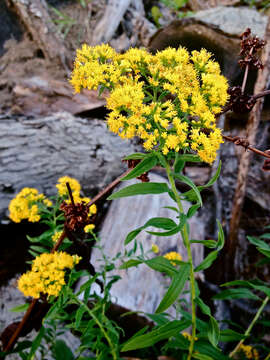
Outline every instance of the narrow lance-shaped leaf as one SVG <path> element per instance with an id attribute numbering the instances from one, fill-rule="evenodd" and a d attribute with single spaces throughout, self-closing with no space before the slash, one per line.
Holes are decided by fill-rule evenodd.
<path id="1" fill-rule="evenodd" d="M 175 174 L 174 173 L 174 177 L 179 180 L 190 186 L 194 192 L 197 198 L 199 204 L 202 206 L 202 199 L 199 191 L 196 185 L 187 177 L 183 175 Z"/>
<path id="2" fill-rule="evenodd" d="M 208 334 L 208 338 L 211 344 L 215 347 L 217 346 L 219 339 L 219 337 L 220 333 L 218 324 L 215 318 L 211 316 L 210 317 L 209 326 L 207 336 Z"/>
<path id="3" fill-rule="evenodd" d="M 167 236 L 171 236 L 175 234 L 176 234 L 181 231 L 186 222 L 186 215 L 184 214 L 180 214 L 180 221 L 179 225 L 176 226 L 170 230 L 169 230 L 165 232 L 160 232 L 146 231 L 150 234 L 157 236 L 162 236 L 166 237 Z"/>
<path id="4" fill-rule="evenodd" d="M 166 230 L 174 229 L 177 225 L 172 219 L 160 217 L 155 217 L 157 218 L 152 218 L 147 221 L 144 225 L 139 228 L 132 231 L 128 234 L 125 240 L 125 245 L 126 245 L 132 241 L 141 231 L 150 226 Z"/>
<path id="5" fill-rule="evenodd" d="M 124 160 L 142 160 L 148 156 L 148 154 L 137 152 L 138 153 L 134 153 L 127 156 L 122 159 Z"/>
<path id="6" fill-rule="evenodd" d="M 144 335 L 136 336 L 127 341 L 123 346 L 121 350 L 123 352 L 152 346 L 156 343 L 164 339 L 167 339 L 173 336 L 187 328 L 192 322 L 185 320 L 174 320 L 159 327 Z"/>
<path id="7" fill-rule="evenodd" d="M 249 289 L 245 288 L 239 288 L 235 289 L 228 289 L 221 292 L 217 294 L 212 298 L 215 299 L 223 300 L 227 299 L 239 299 L 246 298 L 256 300 L 260 300 L 260 298 L 251 292 Z"/>
<path id="8" fill-rule="evenodd" d="M 121 182 L 122 181 L 130 180 L 139 176 L 146 172 L 150 171 L 157 163 L 157 157 L 153 155 L 154 156 L 149 156 L 145 158 L 133 169 L 128 173 L 125 177 L 121 178 Z"/>
<path id="9" fill-rule="evenodd" d="M 168 187 L 166 183 L 160 183 L 150 182 L 148 183 L 140 183 L 131 185 L 122 189 L 108 197 L 107 200 L 111 200 L 119 198 L 133 196 L 137 195 L 158 194 L 168 192 Z"/>
<path id="10" fill-rule="evenodd" d="M 188 279 L 190 271 L 190 264 L 186 263 L 186 264 L 181 265 L 180 270 L 172 277 L 172 281 L 171 284 L 163 298 L 156 311 L 156 313 L 160 313 L 163 312 L 169 308 L 179 297 L 179 296 L 183 289 L 185 284 Z"/>
<path id="11" fill-rule="evenodd" d="M 202 190 L 207 188 L 211 186 L 215 183 L 218 178 L 220 174 L 221 168 L 221 161 L 220 161 L 216 172 L 212 178 L 204 185 L 198 186 L 197 189 L 201 192 Z M 194 201 L 196 200 L 196 195 L 194 191 L 195 190 L 190 190 L 182 194 L 187 200 Z"/>

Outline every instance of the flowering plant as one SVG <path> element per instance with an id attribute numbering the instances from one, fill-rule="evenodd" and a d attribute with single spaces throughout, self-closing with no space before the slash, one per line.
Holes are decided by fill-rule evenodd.
<path id="1" fill-rule="evenodd" d="M 189 360 L 193 358 L 203 360 L 237 358 L 258 358 L 258 350 L 243 344 L 269 300 L 270 293 L 266 284 L 258 280 L 250 281 L 235 281 L 223 285 L 240 287 L 219 292 L 214 298 L 219 299 L 247 298 L 263 302 L 245 333 L 240 333 L 233 329 L 221 329 L 210 308 L 202 299 L 195 274 L 209 268 L 216 259 L 224 244 L 224 233 L 219 220 L 217 240 L 190 239 L 188 220 L 203 206 L 201 191 L 214 184 L 220 173 L 222 163 L 218 164 L 216 173 L 205 185 L 197 186 L 182 172 L 187 162 L 204 162 L 212 164 L 223 138 L 220 130 L 216 125 L 216 117 L 222 110 L 228 99 L 228 81 L 221 75 L 219 65 L 205 49 L 190 53 L 184 48 L 174 49 L 168 48 L 153 55 L 143 49 L 131 49 L 121 55 L 109 46 L 104 44 L 94 47 L 84 46 L 78 52 L 70 82 L 77 93 L 84 88 L 97 90 L 101 93 L 106 89 L 107 107 L 110 111 L 107 120 L 109 130 L 126 140 L 138 136 L 146 152 L 131 154 L 125 158 L 131 166 L 129 172 L 120 178 L 122 182 L 136 178 L 143 181 L 121 189 L 109 196 L 109 200 L 140 195 L 167 193 L 176 204 L 169 209 L 177 214 L 177 220 L 161 217 L 148 219 L 145 224 L 126 235 L 125 244 L 134 243 L 134 249 L 116 257 L 122 260 L 121 270 L 144 264 L 170 278 L 170 283 L 154 314 L 147 314 L 155 323 L 141 328 L 131 337 L 122 339 L 120 327 L 107 317 L 108 306 L 111 302 L 109 291 L 113 283 L 119 279 L 114 277 L 107 283 L 107 273 L 115 268 L 114 259 L 108 260 L 104 254 L 105 264 L 101 272 L 96 272 L 90 261 L 90 252 L 82 240 L 99 241 L 93 231 L 94 225 L 91 216 L 96 213 L 95 201 L 81 196 L 79 183 L 73 178 L 61 177 L 56 185 L 59 195 L 55 205 L 34 189 L 23 190 L 10 204 L 10 217 L 15 221 L 26 219 L 33 221 L 45 220 L 49 227 L 46 235 L 29 241 L 42 243 L 43 247 L 31 246 L 32 255 L 41 254 L 34 260 L 31 271 L 20 278 L 18 287 L 27 295 L 39 299 L 43 298 L 52 305 L 46 317 L 50 320 L 63 319 L 68 322 L 68 327 L 80 335 L 81 343 L 77 359 L 87 359 L 81 355 L 85 349 L 93 351 L 97 359 L 120 359 L 124 354 L 136 351 L 136 355 L 146 356 L 161 353 L 174 356 L 178 359 Z M 182 256 L 174 251 L 160 257 L 158 247 L 154 244 L 150 253 L 137 254 L 136 236 L 150 226 L 159 230 L 149 232 L 163 238 L 178 234 L 186 249 L 187 261 L 183 261 Z M 198 266 L 194 267 L 191 244 L 200 244 L 212 250 Z M 161 183 L 149 182 L 148 174 L 157 164 L 165 170 L 168 180 Z M 86 273 L 73 269 L 75 265 L 90 275 L 88 281 L 74 294 L 72 287 L 77 279 Z M 43 325 L 28 355 L 23 354 L 25 360 L 32 357 L 46 331 Z M 249 239 L 264 254 L 270 258 L 269 245 L 260 240 Z M 238 342 L 228 356 L 224 355 L 219 342 Z M 186 287 L 190 295 L 190 309 L 184 308 L 179 300 Z M 104 293 L 103 298 L 91 294 L 91 286 L 95 281 Z M 58 248 L 70 249 L 71 244 L 75 246 L 77 255 L 73 256 L 61 252 L 55 253 Z M 182 182 L 191 189 L 185 192 L 179 192 L 175 181 Z M 177 316 L 173 320 L 166 312 L 173 305 L 177 311 Z M 252 291 L 260 291 L 268 295 L 263 300 Z M 190 202 L 189 211 L 184 211 L 182 200 Z M 65 269 L 71 269 L 69 280 L 65 281 Z M 76 311 L 67 312 L 69 305 L 76 305 Z M 234 106 L 239 99 L 239 90 L 233 99 Z M 46 249 L 48 242 L 53 248 L 49 255 Z M 10 350 L 9 341 L 4 351 Z M 182 332 L 191 327 L 191 333 Z M 89 304 L 89 297 L 94 301 Z M 102 191 L 102 196 L 108 191 Z M 202 319 L 198 315 L 200 310 Z"/>

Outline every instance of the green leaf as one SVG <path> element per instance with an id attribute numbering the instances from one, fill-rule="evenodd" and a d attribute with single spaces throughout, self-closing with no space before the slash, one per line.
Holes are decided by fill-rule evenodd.
<path id="1" fill-rule="evenodd" d="M 126 245 L 132 241 L 141 231 L 150 226 L 166 230 L 174 229 L 177 225 L 172 219 L 160 217 L 155 217 L 157 218 L 152 218 L 146 222 L 143 226 L 130 232 L 127 236 L 124 243 Z"/>
<path id="2" fill-rule="evenodd" d="M 248 337 L 243 334 L 242 334 L 230 329 L 225 329 L 220 332 L 220 341 L 223 342 L 239 341 L 246 338 Z"/>
<path id="3" fill-rule="evenodd" d="M 220 174 L 221 168 L 221 161 L 220 161 L 216 172 L 212 178 L 204 185 L 198 186 L 197 188 L 200 192 L 205 189 L 211 186 L 215 183 L 218 178 Z M 184 195 L 186 199 L 190 201 L 195 201 L 196 197 L 196 195 L 193 190 L 190 190 L 182 194 L 183 197 Z"/>
<path id="4" fill-rule="evenodd" d="M 190 243 L 198 243 L 203 245 L 209 248 L 216 248 L 217 246 L 217 242 L 214 240 L 191 240 Z"/>
<path id="5" fill-rule="evenodd" d="M 267 243 L 262 240 L 259 239 L 255 237 L 250 237 L 249 235 L 247 238 L 249 242 L 256 246 L 257 246 L 258 249 L 263 250 L 270 251 L 270 247 Z"/>
<path id="6" fill-rule="evenodd" d="M 168 185 L 165 183 L 159 183 L 149 182 L 147 183 L 142 183 L 134 184 L 122 189 L 108 197 L 107 200 L 111 200 L 119 198 L 133 196 L 137 195 L 158 194 L 168 192 Z"/>
<path id="7" fill-rule="evenodd" d="M 134 259 L 131 259 L 127 261 L 122 264 L 119 268 L 120 269 L 128 269 L 128 268 L 136 266 L 142 263 L 143 263 L 143 261 Z"/>
<path id="8" fill-rule="evenodd" d="M 8 310 L 11 312 L 23 312 L 27 310 L 29 306 L 29 303 L 24 304 L 20 305 L 19 305 Z"/>
<path id="9" fill-rule="evenodd" d="M 183 264 L 180 269 L 179 272 L 173 275 L 171 284 L 155 312 L 155 313 L 159 313 L 163 312 L 169 308 L 178 298 L 183 289 L 185 284 L 188 279 L 190 271 L 190 265 L 188 264 Z"/>
<path id="10" fill-rule="evenodd" d="M 213 359 L 218 360 L 229 360 L 229 357 L 223 354 L 219 349 L 215 347 L 208 341 L 203 340 L 199 339 L 199 340 L 195 342 L 194 347 L 195 350 L 202 354 L 210 356 Z"/>
<path id="11" fill-rule="evenodd" d="M 152 269 L 158 271 L 162 273 L 166 273 L 168 276 L 173 277 L 178 271 L 171 263 L 170 261 L 162 256 L 158 256 L 154 258 L 149 260 L 146 260 L 145 263 L 148 266 Z"/>
<path id="12" fill-rule="evenodd" d="M 147 231 L 147 233 L 157 236 L 171 236 L 181 231 L 186 222 L 186 218 L 185 214 L 180 214 L 180 221 L 179 226 L 178 224 L 177 227 L 175 223 L 175 227 L 168 231 L 164 232 L 159 232 Z"/>
<path id="13" fill-rule="evenodd" d="M 76 312 L 75 319 L 75 328 L 78 329 L 80 325 L 83 315 L 84 314 L 86 310 L 85 307 L 81 306 L 80 306 Z"/>
<path id="14" fill-rule="evenodd" d="M 211 316 L 210 317 L 209 326 L 207 336 L 208 334 L 208 338 L 211 344 L 215 347 L 217 346 L 219 339 L 219 337 L 220 333 L 218 324 L 215 318 Z"/>
<path id="15" fill-rule="evenodd" d="M 233 281 L 227 282 L 219 286 L 222 286 L 220 287 L 229 286 L 237 286 L 239 285 L 245 287 L 251 288 L 250 282 L 249 281 L 241 280 L 235 280 Z"/>
<path id="16" fill-rule="evenodd" d="M 246 298 L 256 300 L 260 300 L 260 298 L 254 294 L 248 289 L 244 288 L 239 288 L 235 289 L 228 289 L 221 292 L 217 294 L 212 298 L 215 299 L 223 300 L 227 299 L 239 299 Z"/>
<path id="17" fill-rule="evenodd" d="M 209 306 L 205 304 L 201 298 L 197 297 L 196 299 L 195 297 L 195 302 L 200 308 L 203 313 L 209 316 L 211 316 L 211 311 Z"/>
<path id="18" fill-rule="evenodd" d="M 154 155 L 150 156 L 148 156 L 143 159 L 135 168 L 131 170 L 132 171 L 120 180 L 122 181 L 130 180 L 137 177 L 146 172 L 150 171 L 157 163 L 157 157 Z"/>
<path id="19" fill-rule="evenodd" d="M 217 257 L 218 255 L 218 251 L 216 250 L 208 254 L 205 259 L 201 262 L 201 264 L 196 267 L 194 271 L 197 272 L 209 268 Z"/>
<path id="20" fill-rule="evenodd" d="M 199 156 L 190 154 L 182 154 L 184 155 L 180 155 L 179 158 L 180 161 L 189 162 L 201 162 L 201 160 Z"/>
<path id="21" fill-rule="evenodd" d="M 218 238 L 217 247 L 217 251 L 219 251 L 223 248 L 225 241 L 225 239 L 223 229 L 221 224 L 218 219 L 217 221 L 218 227 Z"/>
<path id="22" fill-rule="evenodd" d="M 55 360 L 74 360 L 75 358 L 72 352 L 68 346 L 66 344 L 64 340 L 58 339 L 60 340 L 56 340 L 52 349 L 52 352 Z"/>
<path id="23" fill-rule="evenodd" d="M 34 355 L 41 343 L 42 339 L 45 334 L 45 330 L 44 326 L 42 326 L 37 335 L 32 343 L 31 349 L 28 355 L 27 359 L 30 360 L 32 359 Z"/>
<path id="24" fill-rule="evenodd" d="M 191 322 L 186 320 L 174 320 L 170 322 L 157 328 L 146 334 L 134 337 L 123 344 L 123 348 L 121 350 L 123 352 L 152 346 L 156 343 L 164 339 L 167 339 L 185 329 L 189 326 Z"/>
<path id="25" fill-rule="evenodd" d="M 183 175 L 175 174 L 173 174 L 175 178 L 183 182 L 191 187 L 195 194 L 198 200 L 198 204 L 199 203 L 201 207 L 202 205 L 202 199 L 199 191 L 196 185 L 187 177 Z"/>
<path id="26" fill-rule="evenodd" d="M 47 252 L 48 254 L 48 249 L 45 248 L 40 246 L 36 246 L 33 245 L 29 247 L 34 251 L 39 252 L 37 253 L 42 253 Z"/>
<path id="27" fill-rule="evenodd" d="M 192 358 L 198 359 L 201 360 L 213 360 L 213 358 L 207 355 L 195 352 L 195 353 L 192 354 Z"/>
<path id="28" fill-rule="evenodd" d="M 202 205 L 198 204 L 194 204 L 196 205 L 192 205 L 189 209 L 187 213 L 187 218 L 191 218 L 196 212 L 200 207 Z"/>

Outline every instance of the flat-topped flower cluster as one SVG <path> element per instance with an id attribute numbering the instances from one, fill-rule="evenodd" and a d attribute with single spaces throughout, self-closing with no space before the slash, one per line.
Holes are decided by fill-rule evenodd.
<path id="1" fill-rule="evenodd" d="M 21 276 L 18 282 L 18 289 L 26 296 L 30 296 L 35 298 L 39 298 L 42 294 L 46 294 L 50 296 L 58 296 L 62 288 L 65 283 L 65 272 L 67 269 L 71 269 L 79 262 L 81 258 L 76 255 L 71 256 L 67 253 L 63 252 L 57 252 L 53 253 L 44 253 L 34 259 L 31 270 Z"/>
<path id="2" fill-rule="evenodd" d="M 212 163 L 222 140 L 221 130 L 216 127 L 215 114 L 219 113 L 226 102 L 228 98 L 227 90 L 228 86 L 226 78 L 220 74 L 219 64 L 211 59 L 211 54 L 204 49 L 200 51 L 194 51 L 190 54 L 185 48 L 168 48 L 153 55 L 143 49 L 132 48 L 123 54 L 119 54 L 108 45 L 104 44 L 93 47 L 84 45 L 78 50 L 73 72 L 70 81 L 77 93 L 84 88 L 103 91 L 105 89 L 110 90 L 107 99 L 107 108 L 111 111 L 108 116 L 108 126 L 110 130 L 123 138 L 132 138 L 136 136 L 142 139 L 145 150 L 160 150 L 165 155 L 172 151 L 195 151 L 200 157 L 202 161 Z"/>

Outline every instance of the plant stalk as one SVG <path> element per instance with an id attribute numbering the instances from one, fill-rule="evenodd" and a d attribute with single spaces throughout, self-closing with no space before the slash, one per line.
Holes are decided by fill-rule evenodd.
<path id="1" fill-rule="evenodd" d="M 188 234 L 187 224 L 185 224 L 181 232 L 184 244 L 186 246 L 188 258 L 188 261 L 190 265 L 190 297 L 191 301 L 192 319 L 191 318 L 192 324 L 192 334 L 189 347 L 189 352 L 187 360 L 191 360 L 194 347 L 194 344 L 196 336 L 196 308 L 195 299 L 196 295 L 195 288 L 195 279 L 193 262 L 191 248 L 189 239 Z M 179 211 L 180 214 L 184 212 L 183 206 L 179 195 L 177 190 L 170 166 L 167 162 L 166 164 L 166 170 L 169 181 L 171 185 L 172 190 L 175 196 Z"/>
<path id="2" fill-rule="evenodd" d="M 256 314 L 251 322 L 244 335 L 248 337 L 254 325 L 260 316 L 266 305 L 269 300 L 269 298 L 267 295 L 266 297 L 262 303 Z M 232 358 L 237 352 L 242 344 L 244 343 L 245 339 L 242 339 L 236 346 L 233 350 L 229 355 L 230 358 Z"/>
<path id="3" fill-rule="evenodd" d="M 113 360 L 117 360 L 118 359 L 117 354 L 114 347 L 112 342 L 109 336 L 102 325 L 99 320 L 95 315 L 93 311 L 91 311 L 87 305 L 75 296 L 73 296 L 74 300 L 81 306 L 85 308 L 85 309 L 94 320 L 99 327 L 101 331 L 106 339 L 110 348 L 111 348 L 111 352 L 113 357 Z"/>

